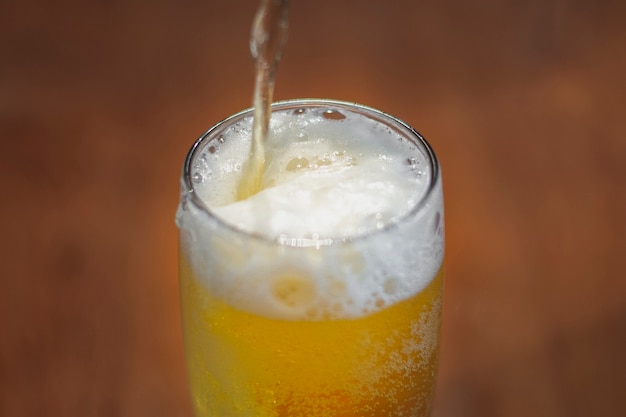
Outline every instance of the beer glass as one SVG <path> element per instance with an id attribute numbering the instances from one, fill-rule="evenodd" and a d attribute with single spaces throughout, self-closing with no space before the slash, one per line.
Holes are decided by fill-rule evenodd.
<path id="1" fill-rule="evenodd" d="M 263 191 L 278 193 L 277 182 L 306 174 L 315 190 L 311 195 L 301 183 L 289 191 L 287 208 L 296 207 L 292 213 L 271 205 L 262 209 L 232 200 L 250 140 L 252 110 L 243 111 L 213 126 L 196 141 L 185 160 L 181 181 L 182 189 L 177 218 L 179 229 L 180 286 L 185 350 L 194 411 L 197 417 L 429 416 L 436 374 L 442 301 L 444 232 L 443 203 L 440 169 L 435 154 L 422 136 L 405 123 L 385 113 L 358 104 L 322 99 L 304 99 L 274 103 L 268 141 L 267 170 L 279 173 L 265 182 L 258 200 L 269 199 Z M 350 187 L 342 175 L 359 166 L 364 169 L 350 179 Z M 395 209 L 398 195 L 406 208 L 390 215 L 384 210 Z M 231 205 L 227 216 L 221 207 Z M 371 190 L 375 197 L 361 196 Z M 332 139 L 318 145 L 326 135 Z"/>

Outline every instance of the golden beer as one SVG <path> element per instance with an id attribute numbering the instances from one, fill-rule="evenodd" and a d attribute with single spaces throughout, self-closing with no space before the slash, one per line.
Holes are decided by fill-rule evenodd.
<path id="1" fill-rule="evenodd" d="M 263 209 L 256 203 L 236 202 L 232 189 L 241 166 L 236 157 L 237 147 L 228 152 L 229 142 L 244 141 L 250 112 L 243 112 L 221 123 L 202 136 L 188 156 L 183 175 L 183 190 L 177 219 L 180 229 L 180 282 L 186 357 L 196 416 L 242 417 L 429 416 L 437 363 L 443 277 L 443 206 L 437 161 L 422 136 L 395 118 L 362 106 L 326 100 L 301 100 L 275 104 L 270 166 L 258 199 L 275 199 L 273 191 L 290 195 L 285 205 L 295 213 L 273 203 Z M 341 140 L 348 135 L 365 136 L 367 144 Z M 296 181 L 294 188 L 279 188 L 284 182 Z M 311 180 L 317 192 L 302 190 Z M 406 184 L 400 184 L 397 173 L 410 178 Z M 336 183 L 344 187 L 336 194 L 332 189 Z M 346 172 L 363 167 L 352 176 Z M 375 195 L 358 198 L 365 191 Z M 339 198 L 341 203 L 325 212 Z M 380 141 L 399 143 L 381 145 Z"/>

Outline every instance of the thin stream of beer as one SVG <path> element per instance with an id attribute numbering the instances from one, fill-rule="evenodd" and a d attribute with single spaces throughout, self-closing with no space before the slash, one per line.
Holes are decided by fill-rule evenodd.
<path id="1" fill-rule="evenodd" d="M 249 159 L 243 167 L 242 177 L 237 192 L 237 200 L 243 200 L 257 193 L 262 188 L 262 181 L 265 164 L 265 144 L 268 133 L 276 70 L 287 39 L 288 25 L 288 0 L 262 0 L 253 23 L 250 45 L 252 55 L 255 60 L 255 84 L 253 104 L 254 112 L 252 140 Z"/>

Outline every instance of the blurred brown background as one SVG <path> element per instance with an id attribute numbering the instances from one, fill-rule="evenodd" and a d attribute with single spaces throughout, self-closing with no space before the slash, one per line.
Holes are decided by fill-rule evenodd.
<path id="1" fill-rule="evenodd" d="M 447 220 L 447 277 L 441 365 L 434 416 L 626 416 L 626 84 L 626 2 L 615 0 L 442 1 L 426 0 L 293 0 L 290 37 L 278 75 L 275 98 L 326 97 L 355 101 L 388 111 L 415 126 L 431 141 L 443 164 Z M 247 39 L 257 0 L 0 1 L 0 219 L 0 416 L 190 416 L 178 312 L 176 234 L 174 220 L 182 161 L 192 142 L 213 123 L 251 104 L 253 74 Z"/>

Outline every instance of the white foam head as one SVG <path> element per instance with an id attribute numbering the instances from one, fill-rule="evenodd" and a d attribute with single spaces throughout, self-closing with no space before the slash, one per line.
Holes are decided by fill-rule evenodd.
<path id="1" fill-rule="evenodd" d="M 437 163 L 432 151 L 417 133 L 396 119 L 371 109 L 342 102 L 301 100 L 274 104 L 268 141 L 264 190 L 246 200 L 235 202 L 235 194 L 250 144 L 252 117 L 250 111 L 239 114 L 216 126 L 199 140 L 188 158 L 183 179 L 183 193 L 177 218 L 181 231 L 181 241 L 196 276 L 211 291 L 238 308 L 275 318 L 292 319 L 311 319 L 356 317 L 377 310 L 416 293 L 430 281 L 440 267 L 443 255 L 443 226 L 441 184 Z"/>

